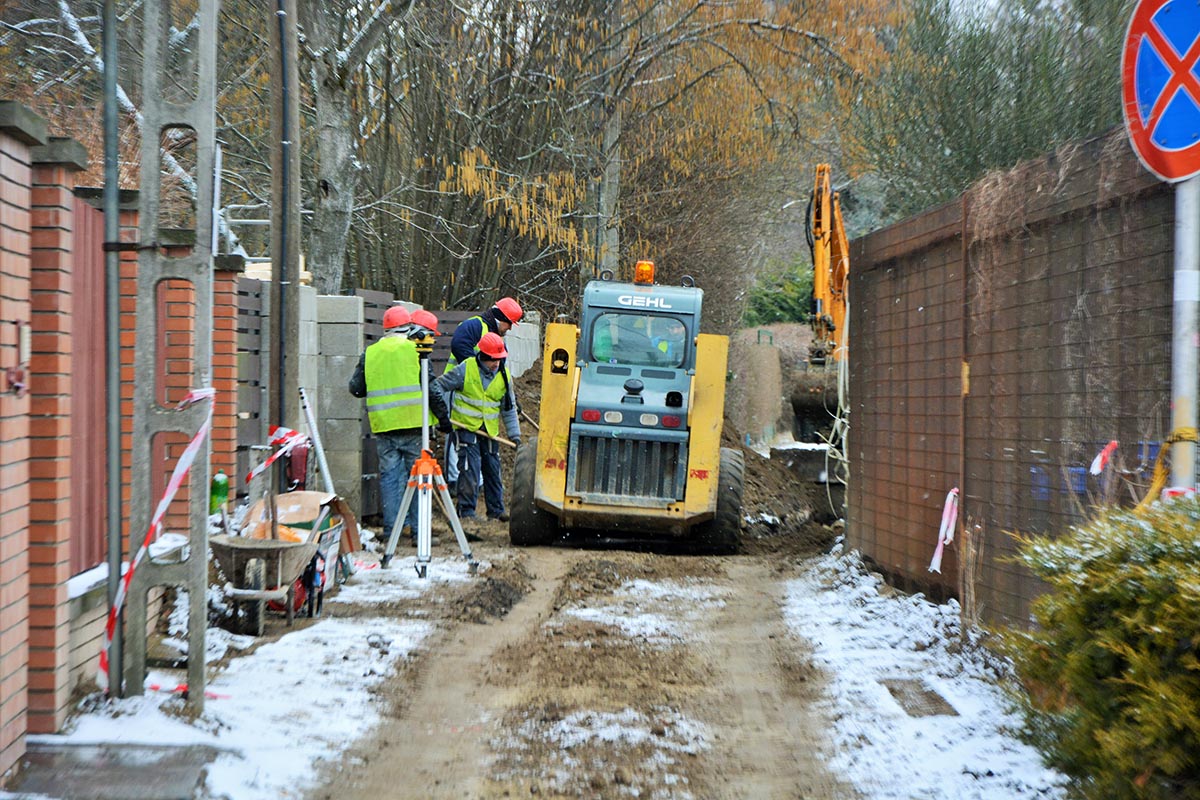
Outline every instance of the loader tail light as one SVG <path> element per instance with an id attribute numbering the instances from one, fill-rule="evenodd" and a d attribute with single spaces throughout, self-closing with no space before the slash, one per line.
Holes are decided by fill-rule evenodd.
<path id="1" fill-rule="evenodd" d="M 601 412 L 598 410 L 592 409 L 582 410 L 581 417 L 584 422 L 594 423 L 600 421 L 601 417 Z"/>
<path id="2" fill-rule="evenodd" d="M 664 415 L 662 418 L 662 423 L 664 427 L 673 428 L 678 428 L 681 424 L 681 417 L 673 415 Z"/>

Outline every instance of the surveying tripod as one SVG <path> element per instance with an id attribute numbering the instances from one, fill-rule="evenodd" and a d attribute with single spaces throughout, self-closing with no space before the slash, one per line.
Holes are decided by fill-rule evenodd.
<path id="1" fill-rule="evenodd" d="M 415 495 L 417 502 L 417 561 L 415 567 L 418 577 L 424 579 L 427 574 L 427 567 L 431 559 L 433 498 L 436 494 L 459 544 L 463 556 L 468 563 L 470 574 L 476 574 L 479 564 L 473 557 L 440 468 L 430 449 L 428 400 L 429 394 L 429 357 L 433 348 L 433 335 L 427 334 L 409 336 L 416 346 L 420 365 L 422 416 L 422 439 L 421 454 L 412 466 L 406 490 L 390 534 L 381 563 L 381 568 L 387 568 L 394 554 L 411 503 Z"/>

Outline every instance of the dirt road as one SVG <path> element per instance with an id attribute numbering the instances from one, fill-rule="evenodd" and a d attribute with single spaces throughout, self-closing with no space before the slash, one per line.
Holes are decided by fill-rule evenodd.
<path id="1" fill-rule="evenodd" d="M 388 610 L 391 614 L 435 620 L 439 631 L 388 685 L 380 701 L 388 708 L 384 724 L 348 750 L 338 766 L 326 769 L 324 787 L 310 796 L 316 799 L 561 797 L 758 798 L 854 798 L 854 792 L 826 771 L 821 758 L 826 724 L 809 707 L 821 691 L 823 677 L 809 665 L 806 643 L 791 637 L 781 617 L 782 583 L 798 571 L 796 559 L 778 552 L 719 558 L 560 548 L 512 549 L 498 525 L 475 550 L 491 567 L 475 580 Z M 434 556 L 453 553 L 443 545 Z"/>

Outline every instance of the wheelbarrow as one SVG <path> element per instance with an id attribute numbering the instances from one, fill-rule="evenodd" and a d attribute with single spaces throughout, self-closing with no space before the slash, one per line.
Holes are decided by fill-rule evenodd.
<path id="1" fill-rule="evenodd" d="M 309 617 L 319 615 L 325 593 L 336 588 L 339 570 L 344 579 L 350 574 L 347 554 L 360 548 L 355 516 L 343 499 L 332 493 L 309 491 L 295 491 L 277 495 L 274 500 L 275 520 L 271 520 L 266 499 L 258 501 L 248 510 L 240 537 L 229 537 L 238 540 L 262 541 L 279 545 L 302 543 L 315 545 L 316 551 L 308 551 L 309 561 L 299 567 L 304 577 L 293 571 L 277 576 L 268 569 L 267 582 L 277 578 L 285 582 L 273 584 L 276 590 L 290 588 L 288 595 L 274 594 L 265 600 L 273 611 L 285 611 L 290 625 L 295 614 L 307 604 Z M 314 564 L 311 571 L 305 570 L 309 563 Z M 253 610 L 249 617 L 255 617 L 257 612 Z"/>
<path id="2" fill-rule="evenodd" d="M 263 539 L 223 534 L 210 537 L 209 542 L 213 554 L 227 580 L 224 590 L 242 616 L 241 632 L 256 636 L 262 636 L 265 604 L 270 601 L 285 603 L 288 610 L 288 622 L 291 623 L 293 606 L 291 599 L 294 584 L 317 553 L 319 545 L 318 541 L 290 541 L 279 539 Z"/>

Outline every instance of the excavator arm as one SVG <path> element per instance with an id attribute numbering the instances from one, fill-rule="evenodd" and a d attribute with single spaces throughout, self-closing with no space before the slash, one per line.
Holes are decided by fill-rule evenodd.
<path id="1" fill-rule="evenodd" d="M 811 324 L 814 336 L 810 349 L 810 364 L 824 364 L 829 357 L 836 361 L 846 358 L 848 343 L 846 337 L 847 287 L 849 268 L 848 243 L 842 218 L 838 193 L 831 190 L 829 164 L 819 164 L 816 169 L 813 193 L 810 204 L 809 230 L 814 272 Z"/>

